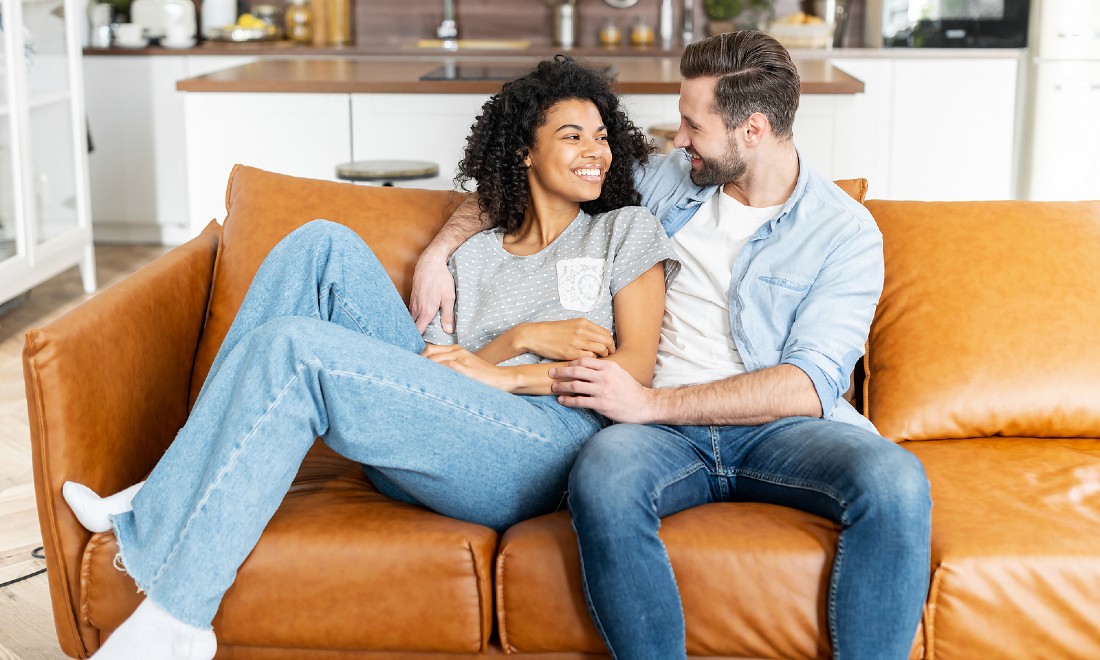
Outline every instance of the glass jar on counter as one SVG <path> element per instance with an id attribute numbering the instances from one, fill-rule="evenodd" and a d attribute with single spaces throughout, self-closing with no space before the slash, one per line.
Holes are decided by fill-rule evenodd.
<path id="1" fill-rule="evenodd" d="M 618 25 L 613 18 L 609 18 L 600 29 L 598 33 L 598 40 L 601 46 L 617 46 L 621 44 L 623 36 Z"/>
<path id="2" fill-rule="evenodd" d="M 290 0 L 284 15 L 284 20 L 287 37 L 296 43 L 307 45 L 312 43 L 313 37 L 313 21 L 312 8 L 307 0 Z"/>
<path id="3" fill-rule="evenodd" d="M 631 45 L 635 47 L 647 47 L 653 45 L 655 37 L 653 28 L 643 19 L 640 17 L 631 29 L 630 40 Z"/>

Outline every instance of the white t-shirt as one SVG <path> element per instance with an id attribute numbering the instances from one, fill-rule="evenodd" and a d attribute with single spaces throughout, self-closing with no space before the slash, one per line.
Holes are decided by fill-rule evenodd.
<path id="1" fill-rule="evenodd" d="M 711 198 L 704 202 L 688 224 L 671 238 L 681 265 L 681 271 L 668 289 L 653 387 L 670 387 L 711 382 L 744 373 L 745 368 L 732 337 L 729 307 L 729 294 L 733 264 L 737 254 L 759 228 L 778 213 L 781 206 L 756 208 L 743 205 L 719 189 Z"/>

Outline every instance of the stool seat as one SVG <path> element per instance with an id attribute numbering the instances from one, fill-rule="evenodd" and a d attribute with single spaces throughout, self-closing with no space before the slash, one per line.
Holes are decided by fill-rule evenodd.
<path id="1" fill-rule="evenodd" d="M 657 139 L 657 145 L 661 152 L 667 154 L 672 148 L 672 144 L 679 129 L 679 124 L 658 124 L 650 126 L 647 130 L 648 134 Z"/>
<path id="2" fill-rule="evenodd" d="M 431 178 L 437 176 L 440 170 L 436 163 L 425 161 L 399 160 L 362 160 L 338 164 L 336 168 L 336 175 L 339 179 L 351 181 L 381 181 L 385 182 Z"/>

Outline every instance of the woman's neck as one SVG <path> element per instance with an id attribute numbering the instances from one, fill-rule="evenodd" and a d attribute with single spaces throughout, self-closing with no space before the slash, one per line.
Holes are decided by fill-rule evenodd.
<path id="1" fill-rule="evenodd" d="M 520 256 L 530 255 L 538 252 L 550 245 L 569 225 L 576 217 L 580 209 L 579 203 L 569 202 L 554 204 L 541 203 L 537 200 L 532 200 L 529 204 L 522 224 L 515 232 L 504 236 L 503 243 L 506 250 L 511 253 Z"/>

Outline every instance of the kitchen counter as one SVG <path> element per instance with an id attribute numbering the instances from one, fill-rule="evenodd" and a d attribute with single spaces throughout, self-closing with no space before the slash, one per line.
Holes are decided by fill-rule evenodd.
<path id="1" fill-rule="evenodd" d="M 411 60 L 397 60 L 359 57 L 327 58 L 278 58 L 264 59 L 245 65 L 179 81 L 176 86 L 179 91 L 189 92 L 290 93 L 366 93 L 491 94 L 500 90 L 503 80 L 420 80 L 421 76 L 443 65 L 479 65 L 531 67 L 539 57 L 512 57 L 504 60 L 481 61 L 451 57 L 439 57 Z M 617 68 L 616 87 L 619 94 L 678 94 L 680 81 L 678 57 L 635 58 L 630 57 L 587 57 L 592 64 L 608 64 Z M 797 60 L 802 94 L 856 94 L 864 91 L 864 83 L 833 66 L 829 61 L 820 60 Z"/>

